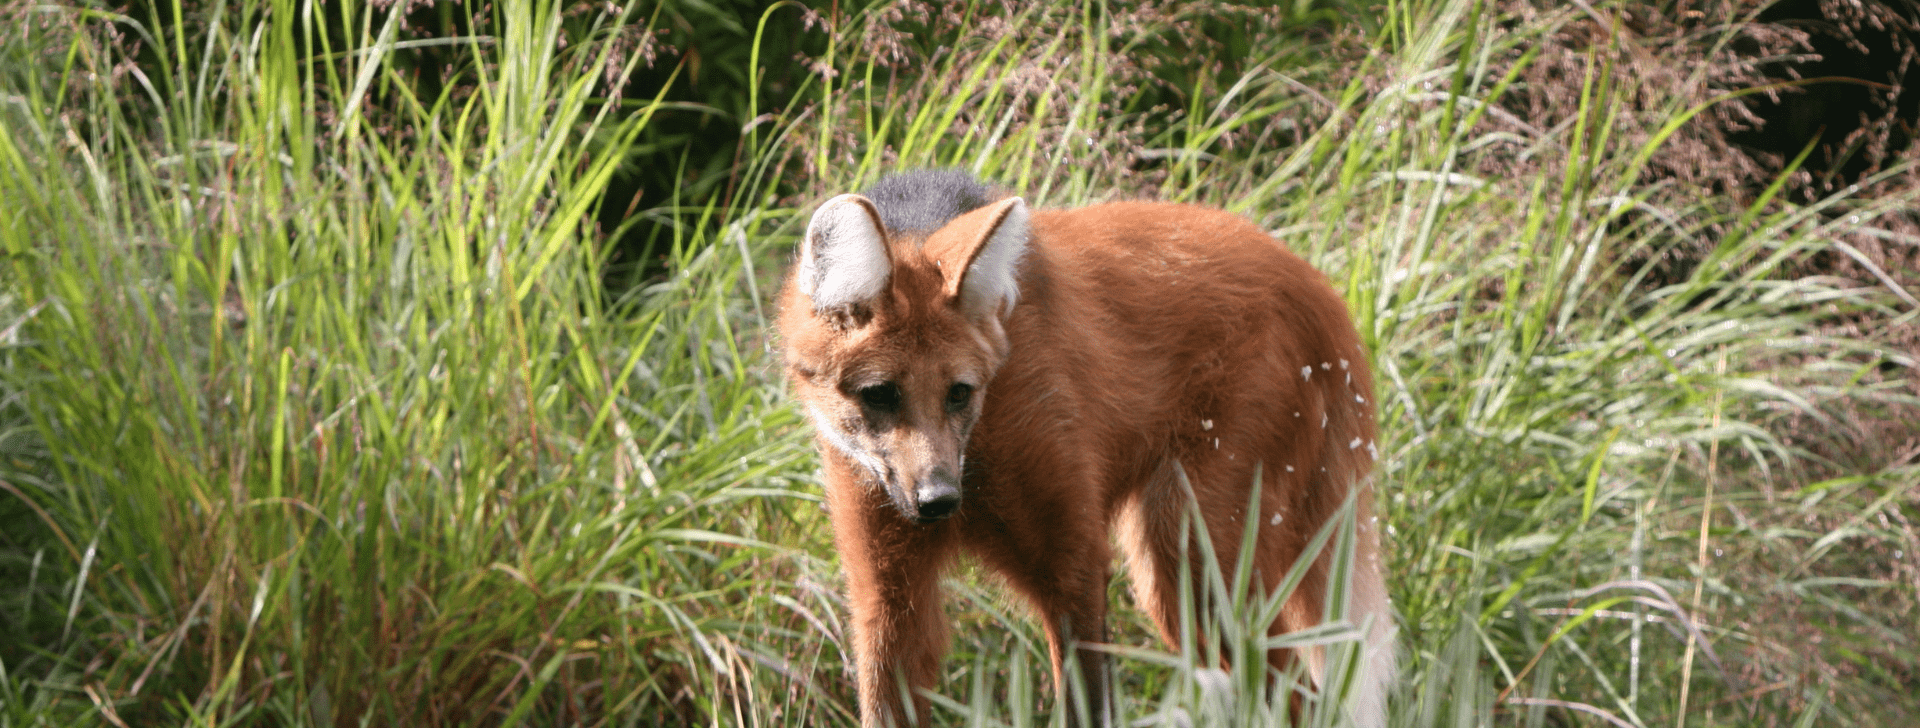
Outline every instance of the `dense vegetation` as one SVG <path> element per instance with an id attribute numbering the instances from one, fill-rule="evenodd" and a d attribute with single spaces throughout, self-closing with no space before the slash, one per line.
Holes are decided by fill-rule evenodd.
<path id="1" fill-rule="evenodd" d="M 1799 82 L 1813 46 L 1850 33 L 1911 51 L 1912 7 L 1881 3 L 1827 26 L 1792 25 L 1761 5 L 1424 1 L 1361 5 L 844 4 L 374 4 L 247 0 L 106 9 L 85 3 L 0 5 L 0 651 L 0 725 L 844 724 L 853 721 L 842 613 L 806 427 L 786 401 L 767 326 L 771 294 L 812 203 L 901 167 L 964 167 L 1044 207 L 1144 196 L 1225 206 L 1257 221 L 1333 276 L 1374 355 L 1384 413 L 1379 495 L 1405 656 L 1396 725 L 1909 725 L 1920 718 L 1920 362 L 1920 226 L 1905 77 Z M 935 716 L 944 724 L 1028 725 L 1054 718 L 1039 630 L 997 587 L 969 572 L 955 575 L 955 646 Z M 1251 697 L 1261 677 L 1158 644 L 1138 612 L 1116 609 L 1122 707 L 1132 725 L 1233 725 L 1285 716 Z M 1867 89 L 1859 126 L 1835 139 L 1777 110 L 1837 87 Z M 1241 645 L 1250 609 L 1203 620 Z"/>

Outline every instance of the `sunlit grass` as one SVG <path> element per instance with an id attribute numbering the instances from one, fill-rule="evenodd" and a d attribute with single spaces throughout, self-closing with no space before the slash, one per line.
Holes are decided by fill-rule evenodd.
<path id="1" fill-rule="evenodd" d="M 696 237 L 680 241 L 676 278 L 616 306 L 605 303 L 590 223 L 598 192 L 653 108 L 621 111 L 588 103 L 609 59 L 596 45 L 562 47 L 558 4 L 516 4 L 502 9 L 504 33 L 469 49 L 473 95 L 417 99 L 381 62 L 398 16 L 347 6 L 366 34 L 337 49 L 293 4 L 229 6 L 202 37 L 149 37 L 174 79 L 115 77 L 98 29 L 156 33 L 138 20 L 49 7 L 35 37 L 72 45 L 84 66 L 20 74 L 5 126 L 9 314 L 20 344 L 5 355 L 34 449 L 5 475 L 9 490 L 46 508 L 59 536 L 43 592 L 16 607 L 66 617 L 6 652 L 15 705 L 45 703 L 57 721 L 97 712 L 111 722 L 266 720 L 282 724 L 569 721 L 663 704 L 698 713 L 712 688 L 707 667 L 741 659 L 724 635 L 746 629 L 728 610 L 789 572 L 779 550 L 750 547 L 784 531 L 744 532 L 742 519 L 789 510 L 781 478 L 805 471 L 790 435 L 794 419 L 767 394 L 750 349 L 743 357 L 737 267 Z M 63 93 L 85 117 L 47 115 Z"/>

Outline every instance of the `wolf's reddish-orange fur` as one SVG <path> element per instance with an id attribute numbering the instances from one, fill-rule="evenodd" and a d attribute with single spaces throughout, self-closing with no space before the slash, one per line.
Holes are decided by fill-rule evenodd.
<path id="1" fill-rule="evenodd" d="M 968 211 L 929 235 L 882 232 L 890 275 L 878 296 L 821 311 L 792 277 L 781 298 L 780 327 L 793 388 L 819 427 L 828 505 L 847 581 L 863 722 L 872 725 L 927 717 L 925 697 L 903 702 L 901 689 L 933 686 L 948 637 L 937 580 L 960 552 L 971 553 L 1029 601 L 1046 627 L 1058 686 L 1064 650 L 1079 642 L 1105 642 L 1106 594 L 1114 533 L 1133 576 L 1136 599 L 1170 644 L 1179 644 L 1179 558 L 1201 552 L 1179 541 L 1190 500 L 1173 475 L 1175 463 L 1184 468 L 1222 564 L 1231 573 L 1247 517 L 1260 525 L 1254 572 L 1270 589 L 1355 487 L 1366 489 L 1375 449 L 1375 410 L 1369 368 L 1343 303 L 1321 274 L 1247 221 L 1223 211 L 1175 204 L 1127 203 L 1031 212 L 1015 304 L 968 308 L 958 283 L 1015 200 Z M 1270 629 L 1277 634 L 1319 623 L 1329 561 L 1322 557 Z M 915 482 L 935 482 L 942 466 L 961 473 L 959 505 L 949 518 L 925 523 L 912 517 Z M 1365 490 L 1358 495 L 1360 589 L 1379 591 L 1377 546 Z M 898 416 L 877 427 L 861 399 L 877 381 L 899 386 Z M 1103 654 L 1080 650 L 1088 701 L 1098 713 L 1107 705 Z M 956 412 L 954 382 L 980 377 L 973 410 Z M 1256 462 L 1264 465 L 1260 511 L 1245 514 Z M 1383 593 L 1358 597 L 1374 602 L 1372 618 L 1385 621 Z"/>

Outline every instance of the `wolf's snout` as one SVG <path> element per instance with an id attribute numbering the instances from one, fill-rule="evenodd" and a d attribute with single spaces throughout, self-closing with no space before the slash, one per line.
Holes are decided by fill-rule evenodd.
<path id="1" fill-rule="evenodd" d="M 922 481 L 915 489 L 917 520 L 922 523 L 931 523 L 950 517 L 957 509 L 962 498 L 955 479 L 937 474 Z"/>

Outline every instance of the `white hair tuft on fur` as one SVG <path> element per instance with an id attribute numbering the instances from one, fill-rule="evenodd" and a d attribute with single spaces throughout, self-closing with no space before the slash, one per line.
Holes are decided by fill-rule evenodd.
<path id="1" fill-rule="evenodd" d="M 1351 611 L 1350 619 L 1355 623 L 1364 625 L 1367 631 L 1362 656 L 1360 680 L 1352 705 L 1354 725 L 1369 728 L 1384 728 L 1387 721 L 1386 706 L 1388 695 L 1397 677 L 1398 650 L 1395 636 L 1397 631 L 1382 571 L 1378 563 L 1370 565 L 1357 565 L 1353 572 Z M 1369 558 L 1377 560 L 1379 556 L 1376 550 Z"/>

